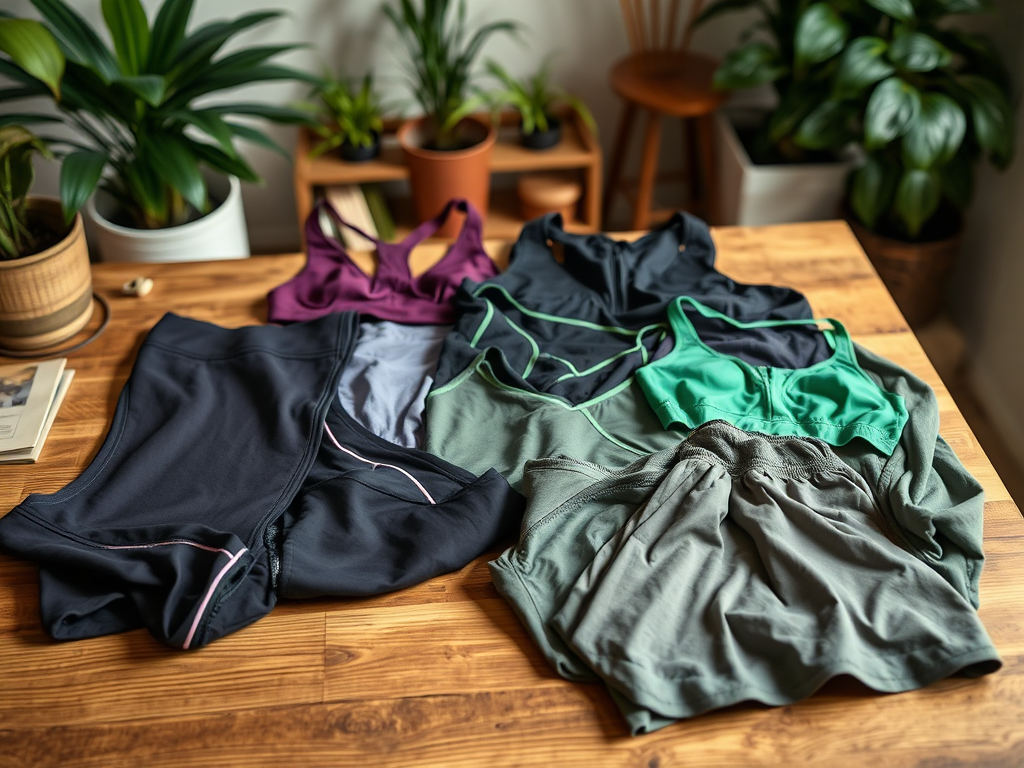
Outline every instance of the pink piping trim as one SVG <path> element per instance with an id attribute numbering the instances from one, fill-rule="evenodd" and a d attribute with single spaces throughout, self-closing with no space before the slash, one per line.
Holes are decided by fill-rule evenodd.
<path id="1" fill-rule="evenodd" d="M 431 505 L 435 505 L 436 502 L 420 482 L 415 479 L 408 471 L 396 466 L 372 461 L 365 458 L 346 448 L 339 443 L 326 423 L 324 425 L 327 433 L 331 440 L 337 448 L 349 455 L 365 463 L 370 464 L 373 469 L 380 467 L 393 469 L 405 475 L 410 481 L 414 483 Z"/>
<path id="2" fill-rule="evenodd" d="M 237 561 L 248 550 L 244 548 L 231 557 L 229 561 L 221 570 L 214 579 L 196 613 L 193 623 L 183 644 L 183 649 L 188 650 L 199 623 L 214 592 L 219 583 L 225 575 Z"/>
<path id="3" fill-rule="evenodd" d="M 183 544 L 195 547 L 206 551 L 226 554 L 230 556 L 231 554 L 229 550 L 209 546 L 185 540 L 170 540 L 168 541 L 136 545 L 96 545 L 102 548 L 111 550 L 132 549 L 140 549 L 157 547 L 175 544 Z"/>

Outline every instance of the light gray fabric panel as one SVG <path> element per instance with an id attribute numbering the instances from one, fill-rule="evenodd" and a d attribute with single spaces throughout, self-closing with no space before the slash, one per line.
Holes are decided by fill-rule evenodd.
<path id="1" fill-rule="evenodd" d="M 360 323 L 357 343 L 339 384 L 338 395 L 342 406 L 356 421 L 379 437 L 404 447 L 422 448 L 424 443 L 423 416 L 426 395 L 433 381 L 441 345 L 451 326 L 412 326 L 386 321 Z"/>

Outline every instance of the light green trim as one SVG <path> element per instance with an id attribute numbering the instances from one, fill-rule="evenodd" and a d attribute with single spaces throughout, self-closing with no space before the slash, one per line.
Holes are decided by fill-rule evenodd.
<path id="1" fill-rule="evenodd" d="M 478 328 L 470 344 L 474 349 L 489 325 L 493 316 L 494 308 L 492 304 L 487 300 L 487 309 L 484 320 Z"/>
<path id="2" fill-rule="evenodd" d="M 638 331 L 612 326 L 605 326 L 578 319 L 560 317 L 527 309 L 511 296 L 508 291 L 499 285 L 483 283 L 472 293 L 476 298 L 485 290 L 490 289 L 497 290 L 502 293 L 509 302 L 519 311 L 528 316 L 553 322 L 587 328 L 594 330 L 616 333 L 629 336 L 636 335 Z M 658 324 L 662 327 L 667 327 L 663 324 Z"/>
<path id="3" fill-rule="evenodd" d="M 468 370 L 471 372 L 475 370 L 489 384 L 503 391 L 509 392 L 523 397 L 541 400 L 570 411 L 584 410 L 605 400 L 617 394 L 627 388 L 632 382 L 632 377 L 598 397 L 580 404 L 572 405 L 562 398 L 554 395 L 527 391 L 501 382 L 494 373 L 488 361 L 478 358 Z M 452 386 L 452 382 L 442 388 L 432 392 L 427 396 L 438 394 L 443 390 L 448 391 Z M 463 373 L 457 380 L 464 381 L 466 377 Z"/>
<path id="4" fill-rule="evenodd" d="M 502 317 L 511 328 L 522 336 L 527 339 L 532 349 L 532 353 L 529 361 L 521 375 L 524 380 L 528 377 L 541 353 L 539 347 L 534 339 L 525 330 L 521 328 L 509 318 L 503 314 Z M 489 300 L 487 305 L 491 306 Z"/>
<path id="5" fill-rule="evenodd" d="M 621 448 L 639 456 L 644 456 L 648 453 L 637 449 L 622 442 L 614 437 L 609 433 L 600 425 L 589 411 L 584 410 L 583 414 L 597 431 L 608 440 Z"/>
<path id="6" fill-rule="evenodd" d="M 484 361 L 485 353 L 481 353 L 476 357 L 472 363 L 457 376 L 443 386 L 430 390 L 425 398 L 428 399 L 448 392 L 455 389 L 470 377 Z"/>

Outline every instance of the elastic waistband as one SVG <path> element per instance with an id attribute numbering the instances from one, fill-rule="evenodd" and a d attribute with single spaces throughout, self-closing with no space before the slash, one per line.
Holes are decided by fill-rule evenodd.
<path id="1" fill-rule="evenodd" d="M 205 322 L 168 313 L 152 328 L 145 341 L 145 346 L 162 348 L 179 354 L 205 359 L 225 358 L 257 349 L 282 357 L 301 358 L 325 356 L 344 356 L 355 339 L 358 317 L 354 312 L 329 314 L 312 321 L 285 326 L 247 326 L 231 329 Z"/>
<path id="2" fill-rule="evenodd" d="M 776 476 L 801 477 L 820 472 L 837 472 L 848 475 L 851 471 L 825 442 L 812 437 L 779 436 L 741 430 L 724 421 L 715 420 L 698 427 L 679 446 L 676 456 L 678 460 L 699 459 L 721 467 L 734 476 L 741 475 L 753 470 L 762 470 Z"/>

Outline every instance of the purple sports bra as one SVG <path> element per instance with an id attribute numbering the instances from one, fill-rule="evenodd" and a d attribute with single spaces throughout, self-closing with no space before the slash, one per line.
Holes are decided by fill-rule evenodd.
<path id="1" fill-rule="evenodd" d="M 368 276 L 350 258 L 341 244 L 323 233 L 319 223 L 319 205 L 305 221 L 308 258 L 305 268 L 291 280 L 272 290 L 268 296 L 268 321 L 276 323 L 308 321 L 333 312 L 353 310 L 369 317 L 409 324 L 454 324 L 455 314 L 452 299 L 464 277 L 479 282 L 497 275 L 497 268 L 482 248 L 482 222 L 476 209 L 465 199 L 452 199 L 437 217 L 420 225 L 400 243 L 387 243 L 367 235 L 342 219 L 334 208 L 324 200 L 319 203 L 340 225 L 356 231 L 376 244 L 377 268 L 374 276 Z M 440 228 L 454 209 L 466 214 L 463 228 L 445 256 L 417 278 L 411 274 L 408 259 L 413 248 Z"/>

